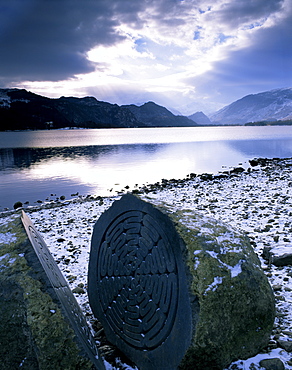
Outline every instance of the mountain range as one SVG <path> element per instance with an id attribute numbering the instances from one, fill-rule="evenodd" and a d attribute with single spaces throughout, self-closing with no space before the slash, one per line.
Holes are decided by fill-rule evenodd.
<path id="1" fill-rule="evenodd" d="M 221 109 L 209 117 L 213 124 L 231 124 L 242 125 L 251 122 L 265 122 L 287 121 L 292 120 L 292 88 L 284 88 L 280 89 L 277 89 L 255 94 L 248 95 Z"/>
<path id="2" fill-rule="evenodd" d="M 47 98 L 22 89 L 0 89 L 0 131 L 11 130 L 44 129 L 58 129 L 67 127 L 90 128 L 111 128 L 134 127 L 167 127 L 171 126 L 186 127 L 190 127 L 198 125 L 192 120 L 183 116 L 176 116 L 165 108 L 152 102 L 146 103 L 139 107 L 134 105 L 125 106 L 99 101 L 93 97 L 75 98 L 77 97 L 63 97 L 56 99 Z"/>
<path id="3" fill-rule="evenodd" d="M 175 115 L 167 109 L 151 101 L 139 106 L 133 104 L 120 106 L 116 104 L 100 101 L 93 97 L 78 98 L 74 97 L 62 97 L 54 99 L 35 94 L 23 89 L 0 89 L 0 131 L 11 130 L 42 129 L 56 129 L 68 127 L 87 128 L 151 127 L 191 127 L 201 125 L 233 125 L 256 124 L 292 124 L 292 88 L 284 88 L 248 95 L 224 107 L 208 117 L 202 112 L 196 112 L 189 116 Z"/>

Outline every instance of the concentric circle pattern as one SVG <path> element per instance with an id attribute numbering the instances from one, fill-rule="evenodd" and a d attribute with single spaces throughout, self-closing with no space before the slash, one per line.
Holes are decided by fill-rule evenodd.
<path id="1" fill-rule="evenodd" d="M 130 345 L 138 349 L 154 349 L 164 342 L 172 329 L 176 315 L 178 300 L 178 268 L 168 237 L 152 216 L 139 210 L 125 212 L 121 214 L 109 224 L 103 235 L 99 249 L 97 265 L 97 281 L 102 310 L 115 334 Z"/>

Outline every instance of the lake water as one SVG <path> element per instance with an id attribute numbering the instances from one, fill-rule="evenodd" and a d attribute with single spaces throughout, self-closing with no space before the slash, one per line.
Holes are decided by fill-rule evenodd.
<path id="1" fill-rule="evenodd" d="M 215 173 L 241 164 L 248 168 L 248 160 L 257 157 L 292 157 L 292 127 L 286 126 L 268 127 L 213 127 L 171 128 L 60 130 L 12 132 L 0 132 L 0 209 L 11 208 L 16 201 L 34 203 L 38 200 L 52 199 L 64 195 L 66 199 L 71 198 L 71 194 L 78 193 L 84 195 L 105 195 L 114 194 L 126 186 L 133 188 L 137 185 L 156 182 L 162 179 L 183 178 L 190 173 Z"/>

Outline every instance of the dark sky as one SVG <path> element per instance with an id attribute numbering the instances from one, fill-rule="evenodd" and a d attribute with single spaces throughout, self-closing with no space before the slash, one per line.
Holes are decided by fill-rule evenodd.
<path id="1" fill-rule="evenodd" d="M 0 87 L 20 87 L 49 97 L 93 95 L 100 100 L 121 104 L 138 104 L 151 100 L 186 114 L 201 110 L 208 113 L 248 94 L 279 88 L 292 86 L 292 0 L 284 0 L 102 0 L 0 0 Z"/>

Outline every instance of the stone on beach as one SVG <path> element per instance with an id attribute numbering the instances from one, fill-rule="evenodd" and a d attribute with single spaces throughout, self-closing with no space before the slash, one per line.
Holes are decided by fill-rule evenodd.
<path id="1" fill-rule="evenodd" d="M 94 363 L 97 369 L 104 369 L 103 361 L 98 356 L 98 352 L 94 341 L 87 326 L 85 318 L 70 289 L 53 258 L 32 224 L 27 217 L 26 222 L 30 235 L 27 234 L 19 216 L 16 219 L 0 226 L 0 312 L 1 316 L 0 325 L 0 347 L 1 369 L 14 369 L 19 368 L 32 370 L 71 369 L 91 370 Z"/>
<path id="2" fill-rule="evenodd" d="M 273 292 L 267 278 L 261 269 L 259 260 L 245 234 L 219 221 L 192 210 L 177 210 L 167 204 L 158 202 L 155 207 L 129 194 L 117 201 L 102 215 L 96 224 L 92 242 L 89 270 L 89 299 L 95 314 L 105 324 L 107 336 L 143 369 L 174 369 L 178 367 L 182 369 L 222 369 L 234 360 L 247 358 L 256 354 L 268 344 L 275 317 L 275 305 Z M 148 221 L 145 223 L 143 216 L 149 220 L 149 216 L 155 219 L 151 223 L 154 235 L 152 240 L 149 236 L 141 243 L 149 249 L 147 259 L 153 255 L 153 260 L 159 261 L 160 257 L 154 257 L 159 233 L 164 241 L 164 247 L 169 249 L 161 254 L 170 255 L 179 267 L 181 260 L 183 268 L 171 269 L 172 279 L 177 280 L 177 288 L 182 289 L 179 278 L 186 274 L 182 279 L 187 286 L 187 295 L 182 294 L 183 303 L 177 298 L 177 310 L 173 318 L 173 323 L 182 322 L 184 326 L 176 325 L 175 340 L 171 339 L 172 347 L 167 344 L 168 337 L 151 348 L 144 348 L 144 338 L 148 335 L 144 319 L 140 314 L 140 301 L 144 308 L 143 289 L 137 292 L 138 285 L 153 286 L 150 280 L 158 281 L 168 272 L 159 271 L 158 264 L 148 276 L 144 267 L 143 254 L 139 244 L 130 242 L 141 237 L 140 231 L 145 227 L 149 229 Z M 132 282 L 128 284 L 124 275 L 120 277 L 118 264 L 114 267 L 98 266 L 100 256 L 104 256 L 103 262 L 109 261 L 116 253 L 120 253 L 123 259 L 123 265 Z M 135 340 L 122 335 L 116 340 L 117 330 L 112 332 L 113 327 L 122 329 L 128 316 L 131 318 L 128 327 L 135 332 Z M 97 289 L 98 281 L 95 269 L 100 270 L 100 282 L 104 280 L 112 289 L 106 288 L 103 297 Z M 133 308 L 126 306 L 136 294 L 140 296 L 136 303 L 137 313 L 133 314 Z M 159 360 L 159 353 L 169 358 L 169 362 L 163 367 L 154 362 Z M 124 219 L 127 212 L 132 212 L 136 209 L 148 216 L 131 215 L 129 219 Z M 139 268 L 139 274 L 130 273 L 133 265 Z M 131 311 L 124 314 L 122 307 Z M 157 305 L 158 311 L 165 308 Z M 128 242 L 124 239 L 126 234 L 129 238 Z M 110 291 L 116 292 L 112 298 Z M 170 328 L 168 334 L 170 338 L 172 333 Z M 137 219 L 131 221 L 131 216 Z M 112 312 L 117 313 L 112 318 Z M 140 345 L 137 338 L 141 339 Z M 181 312 L 182 303 L 184 307 Z"/>
<path id="3" fill-rule="evenodd" d="M 263 251 L 263 256 L 269 263 L 274 265 L 277 266 L 283 266 L 292 265 L 292 245 L 290 244 L 284 244 L 282 245 L 278 245 L 274 247 L 265 247 Z"/>
<path id="4" fill-rule="evenodd" d="M 187 210 L 169 214 L 186 245 L 188 252 L 187 262 L 192 276 L 191 290 L 199 299 L 200 308 L 199 319 L 192 343 L 184 359 L 182 369 L 190 368 L 199 369 L 209 366 L 215 369 L 222 369 L 235 359 L 252 357 L 268 344 L 275 317 L 275 307 L 274 296 L 270 285 L 260 266 L 260 261 L 254 252 L 246 235 L 224 223 L 196 212 Z"/>
<path id="5" fill-rule="evenodd" d="M 282 361 L 278 358 L 271 358 L 269 359 L 265 359 L 260 361 L 260 366 L 266 370 L 285 370 L 285 367 Z"/>

